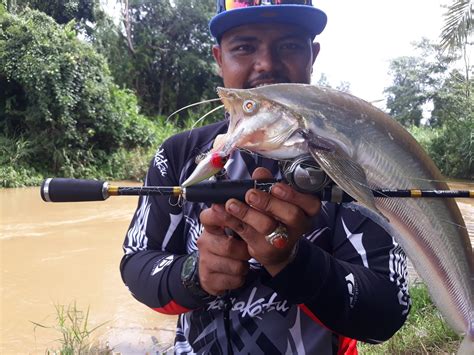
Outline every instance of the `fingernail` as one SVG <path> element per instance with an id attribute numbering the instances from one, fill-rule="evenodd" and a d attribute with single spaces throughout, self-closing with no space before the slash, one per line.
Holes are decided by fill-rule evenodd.
<path id="1" fill-rule="evenodd" d="M 227 207 L 228 211 L 232 213 L 238 213 L 240 211 L 240 207 L 235 203 L 230 203 Z"/>
<path id="2" fill-rule="evenodd" d="M 287 193 L 284 189 L 277 185 L 273 187 L 271 191 L 273 195 L 275 195 L 277 197 L 282 198 L 282 199 L 287 197 Z"/>
<path id="3" fill-rule="evenodd" d="M 254 192 L 250 192 L 247 197 L 249 204 L 254 204 L 254 205 L 258 204 L 259 200 L 259 196 Z"/>
<path id="4" fill-rule="evenodd" d="M 214 204 L 213 203 L 212 208 L 215 212 L 221 213 L 225 212 L 225 209 L 223 205 L 218 204 Z"/>

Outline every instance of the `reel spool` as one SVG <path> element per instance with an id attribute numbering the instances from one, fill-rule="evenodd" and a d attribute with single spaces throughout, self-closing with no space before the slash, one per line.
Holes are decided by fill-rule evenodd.
<path id="1" fill-rule="evenodd" d="M 282 175 L 289 184 L 298 191 L 304 193 L 315 193 L 323 190 L 328 185 L 332 183 L 332 181 L 326 173 L 321 168 L 311 155 L 307 154 L 308 155 L 302 155 L 291 161 L 280 161 L 279 164 Z"/>

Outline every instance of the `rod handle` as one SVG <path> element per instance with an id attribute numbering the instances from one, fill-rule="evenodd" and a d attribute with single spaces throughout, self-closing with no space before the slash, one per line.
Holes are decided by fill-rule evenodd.
<path id="1" fill-rule="evenodd" d="M 187 201 L 194 202 L 215 203 L 224 204 L 229 198 L 234 198 L 239 200 L 245 202 L 245 195 L 248 190 L 252 188 L 256 188 L 264 191 L 268 191 L 275 184 L 277 180 L 273 179 L 268 179 L 264 180 L 225 180 L 217 182 L 211 181 L 206 181 L 184 188 L 184 197 Z"/>
<path id="2" fill-rule="evenodd" d="M 46 202 L 70 202 L 93 201 L 103 201 L 109 197 L 108 190 L 108 183 L 103 181 L 82 179 L 58 178 L 49 178 L 44 180 L 40 188 L 41 198 Z"/>

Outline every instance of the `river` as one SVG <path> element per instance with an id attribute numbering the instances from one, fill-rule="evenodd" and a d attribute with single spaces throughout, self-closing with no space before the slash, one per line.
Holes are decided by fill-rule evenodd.
<path id="1" fill-rule="evenodd" d="M 50 327 L 57 327 L 55 305 L 71 305 L 76 301 L 77 308 L 85 312 L 89 306 L 89 329 L 106 322 L 91 335 L 103 348 L 107 344 L 117 352 L 124 354 L 143 354 L 163 351 L 173 342 L 176 317 L 162 315 L 151 310 L 134 300 L 122 282 L 119 273 L 119 264 L 122 254 L 121 244 L 137 202 L 137 197 L 114 197 L 102 202 L 70 203 L 44 203 L 39 196 L 39 187 L 31 188 L 0 189 L 0 263 L 1 267 L 0 290 L 2 295 L 0 313 L 0 354 L 44 354 L 46 349 L 58 349 L 59 332 L 55 329 L 35 326 L 33 322 Z M 467 224 L 472 243 L 474 246 L 474 199 L 459 199 L 458 204 Z M 451 183 L 451 189 L 473 189 L 473 184 Z"/>
<path id="2" fill-rule="evenodd" d="M 149 309 L 134 299 L 124 285 L 119 274 L 119 263 L 123 254 L 121 245 L 137 203 L 137 197 L 121 197 L 111 198 L 103 202 L 64 203 L 46 203 L 41 200 L 38 187 L 34 188 L 0 189 L 1 212 L 0 227 L 0 262 L 1 266 L 0 287 L 2 297 L 0 313 L 0 354 L 44 354 L 46 349 L 57 349 L 58 330 L 34 327 L 34 322 L 47 326 L 57 326 L 55 305 L 73 305 L 76 301 L 77 308 L 85 312 L 89 306 L 89 329 L 106 322 L 91 335 L 105 348 L 107 341 L 116 352 L 142 354 L 165 350 L 166 346 L 173 343 L 176 317 L 163 315 Z"/>

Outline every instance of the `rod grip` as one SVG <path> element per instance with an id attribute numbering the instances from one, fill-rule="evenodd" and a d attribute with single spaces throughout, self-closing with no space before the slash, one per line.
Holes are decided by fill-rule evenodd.
<path id="1" fill-rule="evenodd" d="M 186 200 L 192 202 L 216 203 L 223 204 L 230 198 L 234 198 L 244 202 L 246 192 L 250 189 L 256 187 L 255 180 L 225 180 L 217 183 L 212 181 L 205 181 L 198 184 L 186 187 L 184 195 Z"/>
<path id="2" fill-rule="evenodd" d="M 107 183 L 103 181 L 80 179 L 58 178 L 49 178 L 44 180 L 41 186 L 40 191 L 42 199 L 46 202 L 69 202 L 92 201 L 102 201 L 108 198 Z"/>

